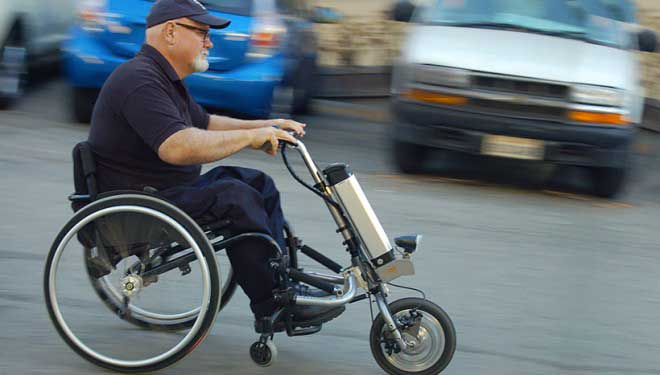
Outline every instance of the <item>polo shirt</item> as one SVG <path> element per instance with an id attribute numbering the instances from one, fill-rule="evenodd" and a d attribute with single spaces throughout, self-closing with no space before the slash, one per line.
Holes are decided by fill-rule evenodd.
<path id="1" fill-rule="evenodd" d="M 93 111 L 90 133 L 88 138 L 95 156 L 97 167 L 97 180 L 99 192 L 124 189 L 142 190 L 146 185 L 161 190 L 175 186 L 192 184 L 200 175 L 202 165 L 180 166 L 169 164 L 158 157 L 158 149 L 165 140 L 176 132 L 193 126 L 202 129 L 207 129 L 210 117 L 201 106 L 192 99 L 186 86 L 163 55 L 150 45 L 144 44 L 136 56 L 116 68 L 103 85 Z"/>

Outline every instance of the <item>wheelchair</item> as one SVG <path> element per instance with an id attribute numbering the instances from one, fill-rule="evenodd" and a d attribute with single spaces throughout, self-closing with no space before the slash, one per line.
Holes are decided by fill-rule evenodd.
<path id="1" fill-rule="evenodd" d="M 295 305 L 342 306 L 365 300 L 379 309 L 371 325 L 369 340 L 371 351 L 378 365 L 389 374 L 438 374 L 451 362 L 456 346 L 456 334 L 452 321 L 443 309 L 424 297 L 407 297 L 389 303 L 387 297 L 394 278 L 415 274 L 411 256 L 419 247 L 421 235 L 397 237 L 392 247 L 357 180 L 347 165 L 334 163 L 320 172 L 301 140 L 295 143 L 281 142 L 281 153 L 285 166 L 296 180 L 323 200 L 336 224 L 350 259 L 349 266 L 342 266 L 304 243 L 285 225 L 286 248 L 282 249 L 274 239 L 262 233 L 231 233 L 229 220 L 194 220 L 179 208 L 157 196 L 153 190 L 98 193 L 93 153 L 87 141 L 77 144 L 73 149 L 74 193 L 68 197 L 75 213 L 56 237 L 46 260 L 43 283 L 46 306 L 55 329 L 68 346 L 85 359 L 101 367 L 120 372 L 142 372 L 162 369 L 183 358 L 202 342 L 214 323 L 216 316 L 231 299 L 237 284 L 225 251 L 228 246 L 248 238 L 262 241 L 272 249 L 270 264 L 278 278 L 278 288 L 272 292 L 281 307 L 271 316 L 255 322 L 255 330 L 260 337 L 248 349 L 252 360 L 260 366 L 270 366 L 278 356 L 273 335 L 284 330 L 290 337 L 320 332 L 321 326 L 300 326 L 292 320 L 291 308 Z M 298 151 L 314 182 L 311 186 L 297 175 L 287 159 L 287 148 Z M 306 272 L 297 263 L 301 253 L 328 269 L 330 273 Z M 326 291 L 329 295 L 318 297 L 296 293 L 294 284 L 304 284 Z"/>

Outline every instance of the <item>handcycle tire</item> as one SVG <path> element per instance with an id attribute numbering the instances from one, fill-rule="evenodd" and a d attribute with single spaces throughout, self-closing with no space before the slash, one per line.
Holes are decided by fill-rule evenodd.
<path id="1" fill-rule="evenodd" d="M 404 298 L 388 304 L 390 312 L 394 318 L 414 309 L 422 313 L 422 326 L 425 331 L 424 337 L 428 340 L 441 340 L 441 344 L 435 341 L 422 341 L 419 347 L 420 353 L 410 355 L 395 353 L 388 355 L 383 346 L 383 339 L 386 328 L 385 321 L 381 312 L 373 322 L 370 333 L 370 345 L 373 356 L 380 367 L 388 373 L 394 375 L 435 375 L 444 370 L 451 360 L 456 348 L 456 334 L 452 321 L 444 310 L 432 302 L 421 298 Z M 424 356 L 424 345 L 432 345 Z M 436 343 L 442 350 L 433 350 Z M 414 360 L 423 360 L 422 365 Z"/>
<path id="2" fill-rule="evenodd" d="M 154 371 L 168 366 L 181 359 L 193 350 L 205 337 L 214 322 L 220 303 L 220 277 L 215 258 L 215 254 L 211 245 L 203 232 L 191 218 L 178 208 L 160 199 L 144 194 L 135 193 L 114 195 L 94 201 L 76 213 L 57 235 L 46 260 L 43 285 L 46 304 L 49 316 L 60 336 L 74 351 L 90 362 L 111 370 L 125 372 L 141 372 Z M 57 295 L 56 282 L 57 267 L 62 253 L 70 241 L 75 240 L 76 230 L 106 213 L 119 209 L 134 210 L 165 219 L 183 236 L 190 242 L 200 268 L 204 285 L 202 307 L 191 329 L 175 346 L 163 353 L 150 358 L 138 360 L 127 360 L 112 358 L 97 352 L 81 341 L 70 329 L 61 313 Z"/>

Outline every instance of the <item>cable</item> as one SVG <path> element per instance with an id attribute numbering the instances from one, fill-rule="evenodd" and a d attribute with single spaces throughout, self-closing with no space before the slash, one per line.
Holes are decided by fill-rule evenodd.
<path id="1" fill-rule="evenodd" d="M 372 297 L 370 293 L 366 293 L 368 294 L 369 304 L 371 319 L 372 324 L 374 320 L 373 309 L 373 304 Z"/>
<path id="2" fill-rule="evenodd" d="M 422 299 L 426 300 L 426 296 L 424 292 L 422 290 L 411 287 L 408 287 L 399 285 L 389 282 L 388 281 L 387 285 L 390 285 L 394 287 L 410 290 L 416 291 L 422 295 Z"/>
<path id="3" fill-rule="evenodd" d="M 308 189 L 323 199 L 330 204 L 336 209 L 341 212 L 341 208 L 337 202 L 328 197 L 320 191 L 312 186 L 311 186 L 305 182 L 300 178 L 297 175 L 293 170 L 289 163 L 286 154 L 286 150 L 287 148 L 285 144 L 281 152 L 284 163 L 289 172 L 295 180 Z"/>

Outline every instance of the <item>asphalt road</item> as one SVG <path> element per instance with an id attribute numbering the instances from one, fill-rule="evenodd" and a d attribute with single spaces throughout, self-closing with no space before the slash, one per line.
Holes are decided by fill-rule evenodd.
<path id="1" fill-rule="evenodd" d="M 422 289 L 451 315 L 457 330 L 458 350 L 445 374 L 660 374 L 660 313 L 660 230 L 660 177 L 656 135 L 643 134 L 637 147 L 636 168 L 629 190 L 619 201 L 606 201 L 582 194 L 579 171 L 564 172 L 561 183 L 551 183 L 550 188 L 529 188 L 548 172 L 546 167 L 517 168 L 505 163 L 481 163 L 470 171 L 441 176 L 433 165 L 430 175 L 404 177 L 395 173 L 387 158 L 387 125 L 349 117 L 348 107 L 328 111 L 321 102 L 322 115 L 301 118 L 308 124 L 308 135 L 304 141 L 320 167 L 333 162 L 350 162 L 389 236 L 413 233 L 425 234 L 422 250 L 415 257 L 417 275 L 399 281 Z M 73 145 L 86 137 L 88 126 L 69 121 L 66 86 L 58 80 L 41 84 L 14 110 L 0 113 L 0 341 L 0 374 L 85 374 L 106 372 L 82 360 L 60 340 L 47 316 L 42 293 L 43 263 L 53 238 L 71 215 L 66 197 L 72 190 L 70 152 Z M 318 335 L 290 338 L 278 334 L 279 361 L 266 370 L 251 363 L 247 350 L 255 338 L 245 296 L 239 292 L 218 318 L 209 336 L 190 356 L 160 373 L 229 374 L 381 374 L 367 345 L 370 321 L 367 302 L 351 305 L 343 315 L 325 326 Z M 225 162 L 263 169 L 274 177 L 282 193 L 286 215 L 306 242 L 345 264 L 347 258 L 324 204 L 290 178 L 280 160 L 255 151 L 245 151 Z"/>

